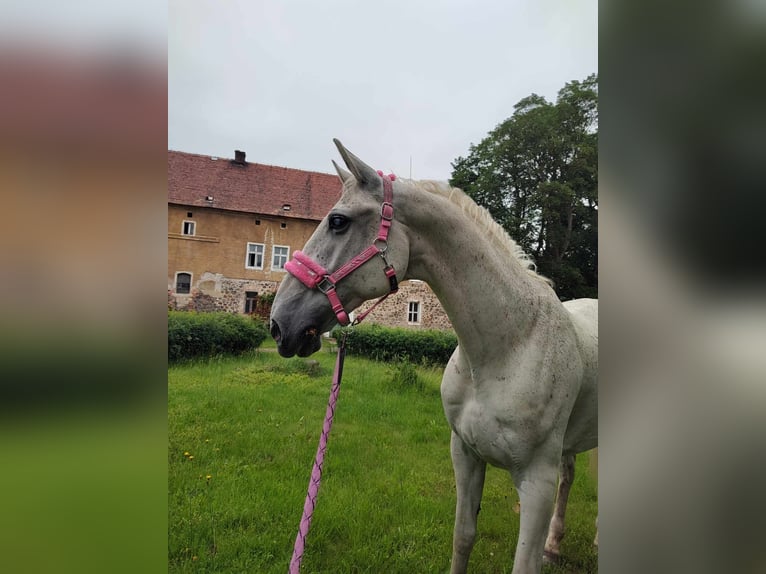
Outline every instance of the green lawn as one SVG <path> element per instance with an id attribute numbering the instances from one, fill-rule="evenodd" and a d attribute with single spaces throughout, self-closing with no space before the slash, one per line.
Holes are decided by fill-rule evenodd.
<path id="1" fill-rule="evenodd" d="M 324 349 L 311 358 L 319 361 L 319 372 L 310 375 L 303 359 L 284 360 L 273 352 L 258 352 L 244 358 L 225 358 L 169 368 L 169 479 L 169 572 L 285 573 L 288 567 L 331 384 L 334 355 Z M 449 454 L 450 430 L 444 418 L 439 395 L 440 370 L 417 370 L 425 388 L 420 391 L 394 390 L 389 382 L 393 367 L 349 356 L 324 469 L 322 487 L 303 559 L 302 573 L 448 573 L 456 492 Z M 477 541 L 470 564 L 472 573 L 510 573 L 518 526 L 515 491 L 507 472 L 488 468 Z M 591 544 L 595 533 L 596 481 L 588 471 L 588 456 L 581 456 L 568 510 L 568 531 L 562 549 L 566 560 L 561 567 L 543 567 L 547 573 L 596 572 L 597 555 Z"/>

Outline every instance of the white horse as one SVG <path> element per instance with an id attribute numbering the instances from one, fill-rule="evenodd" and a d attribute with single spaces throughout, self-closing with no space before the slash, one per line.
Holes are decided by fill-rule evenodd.
<path id="1" fill-rule="evenodd" d="M 584 299 L 561 303 L 548 282 L 531 269 L 532 263 L 487 212 L 459 190 L 437 182 L 385 178 L 334 140 L 349 172 L 334 164 L 343 185 L 343 195 L 293 261 L 276 295 L 271 314 L 271 330 L 282 356 L 307 356 L 320 348 L 319 334 L 348 321 L 346 314 L 368 300 L 395 290 L 397 278 L 427 281 L 441 302 L 457 333 L 459 344 L 444 371 L 441 393 L 445 414 L 452 430 L 451 451 L 457 490 L 457 500 L 451 573 L 465 573 L 473 545 L 487 462 L 509 471 L 520 497 L 520 528 L 512 574 L 539 573 L 544 554 L 558 556 L 567 495 L 574 471 L 574 454 L 597 447 L 597 301 Z M 562 478 L 554 513 L 559 468 Z"/>

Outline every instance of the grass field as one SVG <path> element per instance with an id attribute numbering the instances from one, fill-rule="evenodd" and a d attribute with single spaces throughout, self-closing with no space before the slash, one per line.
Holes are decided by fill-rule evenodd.
<path id="1" fill-rule="evenodd" d="M 168 545 L 169 572 L 285 573 L 288 568 L 331 383 L 334 354 L 323 349 L 312 357 L 320 364 L 310 367 L 301 359 L 284 360 L 274 352 L 258 352 L 243 358 L 225 358 L 168 368 L 169 457 L 169 522 Z M 448 573 L 456 491 L 449 453 L 450 431 L 443 414 L 439 394 L 440 370 L 417 369 L 423 390 L 400 390 L 391 386 L 393 367 L 348 356 L 333 430 L 330 439 L 318 503 L 301 568 L 304 573 Z M 507 472 L 488 467 L 478 534 L 470 565 L 471 573 L 510 573 L 518 528 L 515 491 Z M 596 481 L 588 471 L 588 456 L 581 456 L 568 510 L 568 531 L 562 549 L 566 561 L 560 566 L 544 566 L 544 573 L 596 572 L 598 557 L 591 543 L 595 534 Z"/>

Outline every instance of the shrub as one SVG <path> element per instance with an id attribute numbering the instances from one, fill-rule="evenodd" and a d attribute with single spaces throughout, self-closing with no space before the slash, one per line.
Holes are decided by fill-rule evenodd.
<path id="1" fill-rule="evenodd" d="M 394 365 L 390 376 L 387 380 L 387 384 L 388 388 L 397 391 L 411 390 L 422 391 L 424 388 L 424 383 L 419 376 L 415 365 L 405 358 L 399 361 Z"/>
<path id="2" fill-rule="evenodd" d="M 457 337 L 452 331 L 426 330 L 413 330 L 401 328 L 391 328 L 373 324 L 360 326 L 349 329 L 336 328 L 332 334 L 337 340 L 345 330 L 346 336 L 346 348 L 349 353 L 362 356 L 381 361 L 392 362 L 406 357 L 415 364 L 445 366 L 457 345 Z"/>
<path id="3" fill-rule="evenodd" d="M 209 313 L 186 311 L 168 311 L 168 362 L 175 362 L 191 358 L 208 357 L 225 354 L 238 354 L 258 347 L 269 336 L 264 322 L 243 316 L 227 313 Z"/>

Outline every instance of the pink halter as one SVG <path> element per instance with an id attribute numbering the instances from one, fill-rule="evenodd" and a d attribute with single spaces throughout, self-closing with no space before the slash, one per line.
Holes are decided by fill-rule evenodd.
<path id="1" fill-rule="evenodd" d="M 393 190 L 392 181 L 396 179 L 392 173 L 385 177 L 382 172 L 378 171 L 383 181 L 384 199 L 381 208 L 381 221 L 377 236 L 372 245 L 361 252 L 331 274 L 315 261 L 300 251 L 293 252 L 293 260 L 285 263 L 285 269 L 310 289 L 317 289 L 326 295 L 339 322 L 343 327 L 350 323 L 348 315 L 345 311 L 336 291 L 336 284 L 342 279 L 379 254 L 385 264 L 384 272 L 389 281 L 390 289 L 389 293 L 375 303 L 374 307 L 389 295 L 398 290 L 398 282 L 394 267 L 388 263 L 385 257 L 388 234 L 393 221 Z M 372 308 L 356 319 L 355 323 L 360 322 L 372 309 Z"/>

